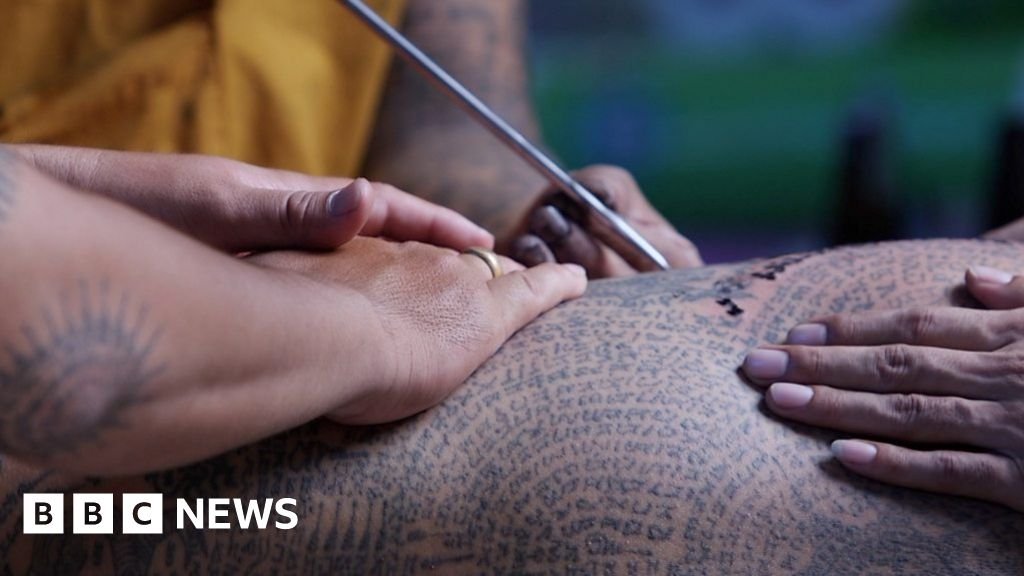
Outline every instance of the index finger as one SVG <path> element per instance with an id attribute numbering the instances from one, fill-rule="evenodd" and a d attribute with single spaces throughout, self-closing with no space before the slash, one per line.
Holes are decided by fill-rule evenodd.
<path id="1" fill-rule="evenodd" d="M 493 235 L 457 212 L 403 192 L 387 184 L 374 183 L 378 196 L 368 220 L 361 233 L 365 236 L 382 236 L 399 241 L 415 241 L 460 250 L 475 246 L 491 249 L 495 246 Z"/>
<path id="2" fill-rule="evenodd" d="M 536 208 L 530 213 L 528 226 L 529 232 L 542 240 L 551 251 L 559 262 L 578 264 L 591 271 L 598 273 L 602 258 L 601 246 L 580 227 L 580 225 L 554 204 L 546 204 Z M 556 201 L 557 196 L 552 198 L 552 202 Z"/>
<path id="3" fill-rule="evenodd" d="M 884 443 L 858 440 L 839 440 L 833 443 L 832 451 L 845 467 L 859 474 L 885 483 L 938 493 L 957 495 L 997 502 L 1024 512 L 1024 503 L 1019 486 L 1022 477 L 1020 469 L 1008 458 L 994 454 L 966 452 L 949 450 L 921 451 Z"/>
<path id="4" fill-rule="evenodd" d="M 1011 312 L 950 308 L 912 308 L 828 316 L 799 325 L 790 330 L 786 340 L 788 344 L 817 345 L 869 346 L 892 344 L 904 344 L 972 351 L 994 351 L 1012 342 L 1014 333 L 1012 326 L 1021 324 L 1023 318 Z"/>

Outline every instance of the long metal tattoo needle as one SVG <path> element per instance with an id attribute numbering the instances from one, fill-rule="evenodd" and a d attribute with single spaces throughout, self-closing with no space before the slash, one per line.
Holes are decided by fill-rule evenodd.
<path id="1" fill-rule="evenodd" d="M 586 220 L 582 225 L 639 271 L 669 270 L 668 261 L 657 249 L 619 215 L 608 207 L 553 160 L 534 145 L 425 54 L 414 44 L 391 26 L 361 0 L 338 0 L 392 47 L 445 94 L 547 179 L 583 208 Z"/>

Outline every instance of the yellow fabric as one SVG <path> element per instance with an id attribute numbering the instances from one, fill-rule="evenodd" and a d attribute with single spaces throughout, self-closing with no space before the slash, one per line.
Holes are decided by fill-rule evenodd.
<path id="1" fill-rule="evenodd" d="M 0 19 L 0 141 L 54 143 L 125 150 L 204 153 L 226 156 L 257 164 L 320 174 L 355 174 L 363 159 L 386 78 L 390 50 L 334 0 L 9 0 Z M 371 0 L 367 3 L 393 23 L 400 19 L 406 0 Z"/>

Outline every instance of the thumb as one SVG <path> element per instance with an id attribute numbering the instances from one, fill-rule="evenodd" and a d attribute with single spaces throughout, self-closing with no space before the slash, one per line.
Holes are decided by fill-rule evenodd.
<path id="1" fill-rule="evenodd" d="M 333 249 L 347 242 L 357 235 L 370 216 L 374 201 L 374 189 L 366 179 L 357 179 L 339 190 L 320 192 L 268 190 L 248 195 L 235 218 L 235 230 L 224 230 L 230 248 L 248 251 L 262 249 Z"/>
<path id="2" fill-rule="evenodd" d="M 971 294 L 987 307 L 991 309 L 1002 310 L 1024 307 L 1024 276 L 1017 276 L 1005 271 L 984 266 L 973 266 L 968 269 L 965 279 L 967 287 Z"/>

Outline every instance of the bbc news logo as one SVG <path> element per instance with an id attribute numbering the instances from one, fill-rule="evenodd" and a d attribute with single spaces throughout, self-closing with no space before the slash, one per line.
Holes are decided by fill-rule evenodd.
<path id="1" fill-rule="evenodd" d="M 284 531 L 297 527 L 298 517 L 295 509 L 297 502 L 294 498 L 247 500 L 236 498 L 214 498 L 189 500 L 178 497 L 175 501 L 175 526 L 179 531 L 186 528 L 223 530 L 235 528 L 264 530 L 271 526 Z M 121 496 L 121 534 L 162 534 L 164 527 L 164 498 L 162 494 L 144 493 L 126 493 Z M 72 534 L 113 534 L 116 514 L 113 494 L 99 493 L 77 493 L 72 495 Z M 65 526 L 64 493 L 27 493 L 23 500 L 23 533 L 28 534 L 63 534 Z"/>

